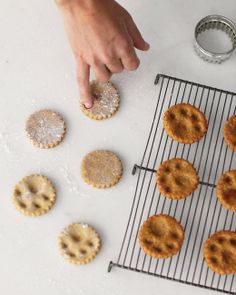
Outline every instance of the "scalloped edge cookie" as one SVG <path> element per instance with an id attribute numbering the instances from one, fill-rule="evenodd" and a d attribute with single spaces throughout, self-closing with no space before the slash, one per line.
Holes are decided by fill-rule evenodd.
<path id="1" fill-rule="evenodd" d="M 177 199 L 177 200 L 185 198 L 192 194 L 197 188 L 199 183 L 199 177 L 195 168 L 192 163 L 184 159 L 178 158 L 175 158 L 164 161 L 157 170 L 156 179 L 159 190 L 163 196 L 172 199 Z M 187 163 L 185 178 L 183 175 L 183 167 L 180 166 L 186 166 Z M 189 181 L 189 183 L 186 184 L 186 181 Z M 167 179 L 171 178 L 171 180 Z M 184 181 L 184 186 L 183 184 Z"/>
<path id="2" fill-rule="evenodd" d="M 168 258 L 178 253 L 182 246 L 184 239 L 184 231 L 182 226 L 175 218 L 165 214 L 157 214 L 159 215 L 154 215 L 148 218 L 142 225 L 139 232 L 138 237 L 139 242 L 140 246 L 145 253 L 150 256 L 156 258 Z"/>
<path id="3" fill-rule="evenodd" d="M 171 106 L 164 114 L 163 121 L 163 126 L 166 132 L 172 139 L 181 143 L 187 144 L 191 144 L 198 141 L 206 134 L 208 126 L 207 120 L 204 114 L 199 109 L 194 106 L 190 104 L 185 103 L 182 103 Z"/>
<path id="4" fill-rule="evenodd" d="M 26 216 L 36 217 L 47 213 L 53 206 L 56 200 L 56 191 L 54 186 L 47 176 L 37 174 L 33 174 L 25 177 L 17 183 L 14 187 L 12 195 L 12 200 L 15 207 L 19 212 Z M 42 184 L 43 182 L 43 189 L 37 190 L 35 186 Z M 31 208 L 27 210 L 27 206 Z M 36 197 L 33 196 L 36 195 Z"/>
<path id="5" fill-rule="evenodd" d="M 29 118 L 27 119 L 25 129 L 27 136 L 30 140 L 31 144 L 36 147 L 44 149 L 54 148 L 62 142 L 65 136 L 66 132 L 66 126 L 64 118 L 57 112 L 53 111 L 49 109 L 42 109 L 31 114 Z M 52 119 L 55 120 L 52 125 Z M 45 131 L 41 128 L 44 127 Z M 43 122 L 39 120 L 45 121 Z M 44 124 L 44 126 L 41 125 Z"/>
<path id="6" fill-rule="evenodd" d="M 89 153 L 82 159 L 81 166 L 80 171 L 81 169 L 81 176 L 86 183 L 96 188 L 109 188 L 117 184 L 121 178 L 123 173 L 123 168 L 122 163 L 118 156 L 114 153 L 110 151 L 106 150 L 96 150 Z"/>
<path id="7" fill-rule="evenodd" d="M 101 247 L 101 239 L 100 237 L 94 228 L 86 224 L 80 223 L 72 223 L 65 227 L 63 231 L 59 234 L 58 241 L 60 254 L 65 257 L 67 261 L 73 264 L 77 264 L 81 265 L 86 264 L 90 262 L 97 256 L 100 251 Z"/>
<path id="8" fill-rule="evenodd" d="M 235 152 L 236 152 L 236 119 L 236 115 L 233 115 L 225 122 L 224 127 L 224 139 L 226 143 L 229 147 L 229 148 Z"/>
<path id="9" fill-rule="evenodd" d="M 107 119 L 111 117 L 118 111 L 120 103 L 120 97 L 117 89 L 112 82 L 109 81 L 106 83 L 95 80 L 90 82 L 91 91 L 93 96 L 94 96 L 94 102 L 93 107 L 87 109 L 81 102 L 80 107 L 83 113 L 90 118 L 94 120 L 100 120 Z"/>
<path id="10" fill-rule="evenodd" d="M 236 232 L 231 231 L 227 230 L 222 230 L 217 232 L 212 235 L 205 241 L 203 251 L 204 257 L 207 264 L 210 269 L 214 272 L 218 273 L 222 275 L 232 274 L 236 273 Z"/>
<path id="11" fill-rule="evenodd" d="M 218 199 L 224 208 L 227 208 L 225 209 L 236 211 L 236 170 L 229 170 L 231 171 L 227 171 L 222 175 L 221 176 L 217 184 L 216 189 L 216 194 Z M 230 204 L 230 202 L 227 202 L 227 198 L 232 198 L 235 200 L 234 205 Z"/>

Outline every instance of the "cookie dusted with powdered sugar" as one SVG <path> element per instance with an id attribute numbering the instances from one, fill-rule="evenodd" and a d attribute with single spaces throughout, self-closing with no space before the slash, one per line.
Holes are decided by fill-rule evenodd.
<path id="1" fill-rule="evenodd" d="M 121 162 L 117 155 L 110 151 L 104 150 L 98 150 L 91 152 L 84 157 L 81 164 L 81 175 L 85 182 L 90 185 L 97 188 L 108 188 L 113 186 L 118 183 L 122 175 L 123 171 L 122 163 Z"/>
<path id="2" fill-rule="evenodd" d="M 63 139 L 65 135 L 66 131 L 66 127 L 65 122 L 62 116 L 58 113 L 54 111 L 48 109 L 44 109 L 36 112 L 31 115 L 27 120 L 25 129 L 28 137 L 33 145 L 38 147 L 47 149 L 48 148 L 52 148 L 58 145 Z"/>
<path id="3" fill-rule="evenodd" d="M 105 83 L 95 80 L 90 83 L 91 93 L 94 99 L 94 102 L 92 108 L 87 109 L 82 103 L 81 105 L 81 109 L 85 115 L 86 115 L 92 119 L 97 120 L 101 120 L 109 118 L 114 115 L 117 111 L 119 107 L 120 103 L 120 97 L 118 92 L 114 85 L 110 82 Z"/>

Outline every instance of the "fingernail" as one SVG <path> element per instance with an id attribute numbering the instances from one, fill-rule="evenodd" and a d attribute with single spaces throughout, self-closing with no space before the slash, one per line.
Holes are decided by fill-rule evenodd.
<path id="1" fill-rule="evenodd" d="M 148 49 L 150 48 L 150 44 L 145 41 L 145 48 Z"/>
<path id="2" fill-rule="evenodd" d="M 85 102 L 84 105 L 87 109 L 91 108 L 93 106 L 92 102 Z"/>

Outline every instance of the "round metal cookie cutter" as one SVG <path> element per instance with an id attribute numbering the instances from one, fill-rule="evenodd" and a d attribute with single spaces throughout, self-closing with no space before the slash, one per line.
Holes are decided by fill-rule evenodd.
<path id="1" fill-rule="evenodd" d="M 202 19 L 198 22 L 195 28 L 195 37 L 194 46 L 195 50 L 200 57 L 205 60 L 209 62 L 216 63 L 220 63 L 224 61 L 230 57 L 236 47 L 236 26 L 234 22 L 227 18 L 223 16 L 219 15 L 209 15 Z M 226 33 L 229 37 L 232 43 L 232 48 L 229 50 L 225 52 L 218 52 L 220 53 L 213 52 L 202 47 L 198 40 L 198 36 L 203 32 L 207 30 L 220 30 Z"/>

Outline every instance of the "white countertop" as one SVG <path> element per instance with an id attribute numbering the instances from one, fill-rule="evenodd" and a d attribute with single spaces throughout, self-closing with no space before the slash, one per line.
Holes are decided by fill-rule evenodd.
<path id="1" fill-rule="evenodd" d="M 236 21 L 236 0 L 198 0 L 170 0 L 166 1 L 154 0 L 143 1 L 127 0 L 118 1 L 130 11 L 151 47 L 150 52 L 140 54 L 141 66 L 136 72 L 119 74 L 112 79 L 120 91 L 122 103 L 118 113 L 111 119 L 100 122 L 92 121 L 80 113 L 77 87 L 74 74 L 75 70 L 74 61 L 63 30 L 61 19 L 53 1 L 42 1 L 38 0 L 24 1 L 9 0 L 0 2 L 0 170 L 1 205 L 0 210 L 0 293 L 8 295 L 22 294 L 27 295 L 107 294 L 117 295 L 130 294 L 177 294 L 214 294 L 214 292 L 116 268 L 108 275 L 107 267 L 110 260 L 116 261 L 127 222 L 136 180 L 131 174 L 132 165 L 139 161 L 142 156 L 156 101 L 156 89 L 153 83 L 156 73 L 163 73 L 221 88 L 236 91 L 236 53 L 232 58 L 221 65 L 207 64 L 195 55 L 192 45 L 194 27 L 198 20 L 209 14 L 222 14 Z M 56 185 L 58 198 L 56 204 L 48 214 L 35 218 L 26 217 L 17 212 L 11 202 L 12 187 L 25 175 L 39 172 L 48 175 Z M 85 266 L 74 266 L 67 263 L 58 253 L 57 236 L 63 227 L 74 221 L 80 221 L 88 223 L 95 227 L 102 237 L 103 245 L 101 252 L 93 262 Z M 100 148 L 113 150 L 120 156 L 124 164 L 124 175 L 121 181 L 115 188 L 107 190 L 96 190 L 83 183 L 79 174 L 80 161 L 87 152 Z M 43 150 L 32 147 L 25 135 L 24 130 L 25 121 L 32 112 L 43 108 L 52 108 L 62 113 L 66 120 L 68 131 L 64 142 L 55 149 Z"/>

